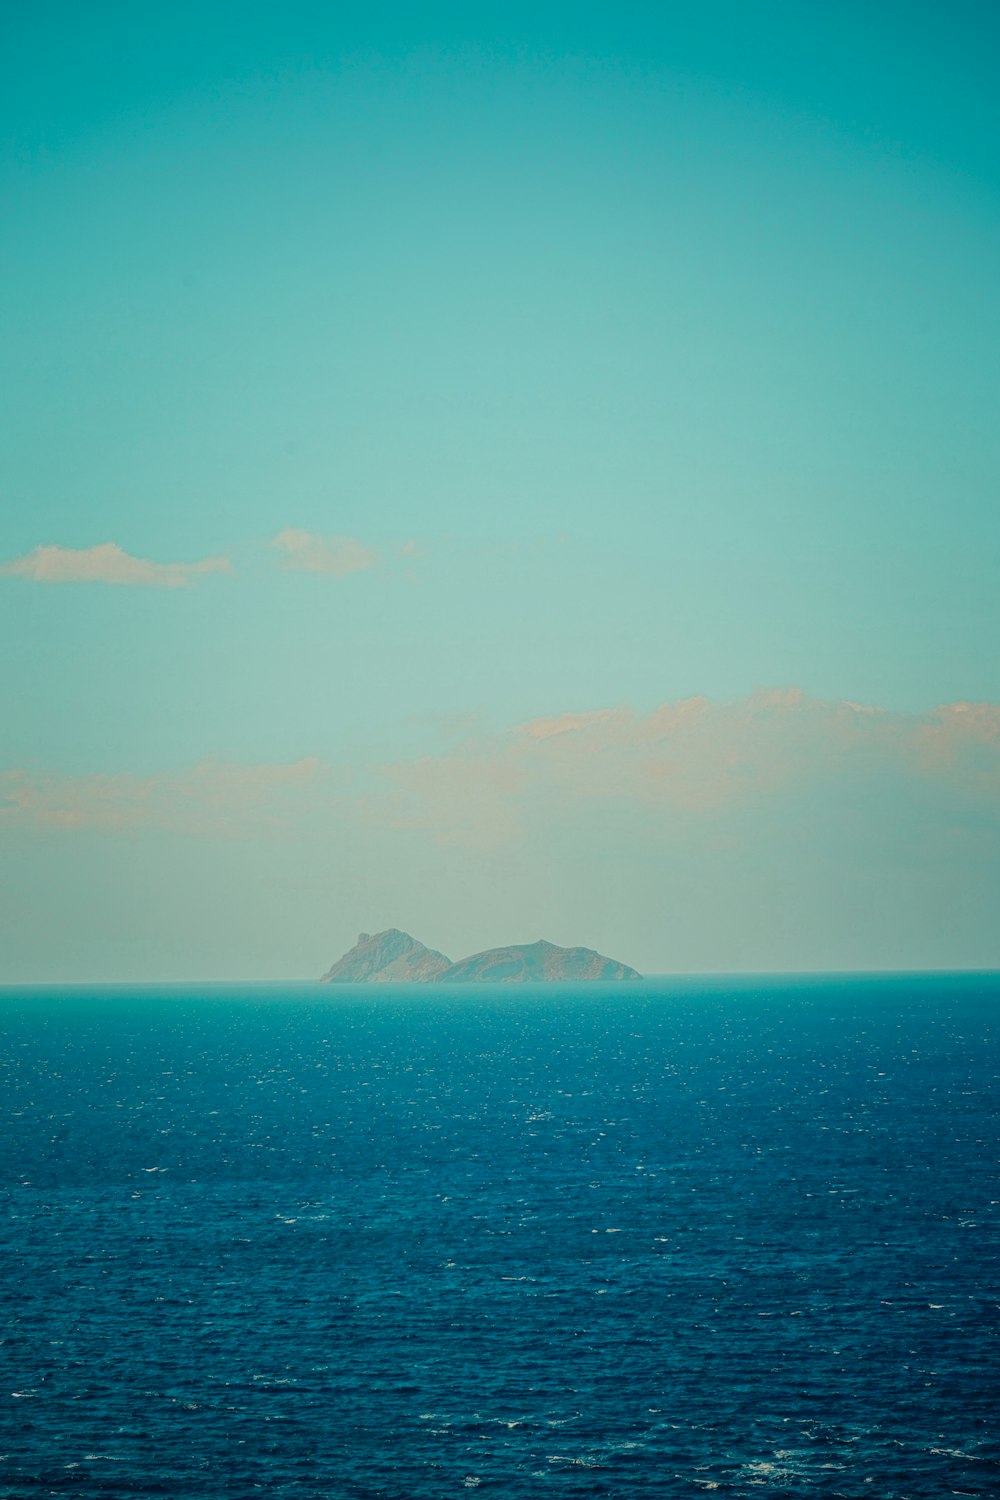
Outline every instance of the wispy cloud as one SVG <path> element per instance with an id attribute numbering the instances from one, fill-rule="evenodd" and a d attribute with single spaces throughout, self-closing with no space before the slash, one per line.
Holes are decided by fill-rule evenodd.
<path id="1" fill-rule="evenodd" d="M 334 534 L 323 535 L 296 528 L 285 528 L 273 539 L 270 545 L 284 554 L 286 569 L 311 572 L 341 577 L 374 568 L 381 558 L 375 549 L 355 538 Z"/>
<path id="2" fill-rule="evenodd" d="M 138 776 L 123 773 L 70 776 L 15 770 L 0 773 L 0 827 L 32 825 L 55 830 L 127 833 L 151 830 L 198 835 L 235 835 L 263 827 L 279 832 L 301 813 L 303 794 L 307 794 L 313 809 L 317 792 L 331 777 L 327 766 L 313 757 L 292 763 L 247 765 L 207 760 L 185 770 Z"/>
<path id="3" fill-rule="evenodd" d="M 90 548 L 76 549 L 54 545 L 40 546 L 17 560 L 0 565 L 0 574 L 43 583 L 93 582 L 114 585 L 177 588 L 188 586 L 192 580 L 206 574 L 232 572 L 232 566 L 227 557 L 213 557 L 190 563 L 159 563 L 130 555 L 114 542 L 107 542 Z"/>

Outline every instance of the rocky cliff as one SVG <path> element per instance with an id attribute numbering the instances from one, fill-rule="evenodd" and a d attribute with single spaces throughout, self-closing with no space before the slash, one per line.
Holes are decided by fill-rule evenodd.
<path id="1" fill-rule="evenodd" d="M 641 977 L 636 970 L 587 948 L 562 948 L 540 939 L 537 943 L 486 950 L 453 963 L 440 952 L 430 949 L 397 928 L 377 934 L 360 934 L 357 943 L 323 977 L 323 982 L 362 983 L 407 982 L 494 982 L 596 981 L 636 979 Z"/>
<path id="2" fill-rule="evenodd" d="M 425 946 L 408 934 L 396 928 L 373 935 L 361 932 L 355 945 L 322 976 L 322 982 L 336 983 L 425 982 L 432 980 L 451 967 L 450 960 L 442 954 Z"/>

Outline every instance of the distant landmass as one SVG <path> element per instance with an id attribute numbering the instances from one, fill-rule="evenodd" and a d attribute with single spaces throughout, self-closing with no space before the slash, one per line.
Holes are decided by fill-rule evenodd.
<path id="1" fill-rule="evenodd" d="M 453 962 L 437 950 L 430 949 L 408 934 L 395 928 L 376 934 L 360 933 L 357 943 L 322 976 L 322 983 L 459 982 L 617 981 L 641 978 L 637 970 L 584 947 L 563 948 L 543 940 L 527 945 L 517 945 L 487 950 Z"/>

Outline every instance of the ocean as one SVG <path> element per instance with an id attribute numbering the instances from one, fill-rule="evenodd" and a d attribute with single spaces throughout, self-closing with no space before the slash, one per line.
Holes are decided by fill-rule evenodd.
<path id="1" fill-rule="evenodd" d="M 473 1490 L 505 1497 L 814 1496 L 899 1500 L 1000 1494 L 998 1423 L 1000 977 L 956 975 L 662 980 L 589 987 L 182 987 L 0 991 L 0 1300 L 0 1498 L 264 1496 L 304 1500 L 441 1500 Z"/>

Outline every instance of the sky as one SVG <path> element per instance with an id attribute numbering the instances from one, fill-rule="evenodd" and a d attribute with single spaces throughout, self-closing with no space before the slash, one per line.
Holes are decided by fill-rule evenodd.
<path id="1" fill-rule="evenodd" d="M 995 424 L 1000 372 L 1000 18 L 983 3 L 439 4 L 32 4 L 10 0 L 0 17 L 0 360 L 5 416 L 0 435 L 0 982 L 311 978 L 365 931 L 399 925 L 449 955 L 540 937 L 597 947 L 648 972 L 1000 966 L 1000 463 Z"/>

